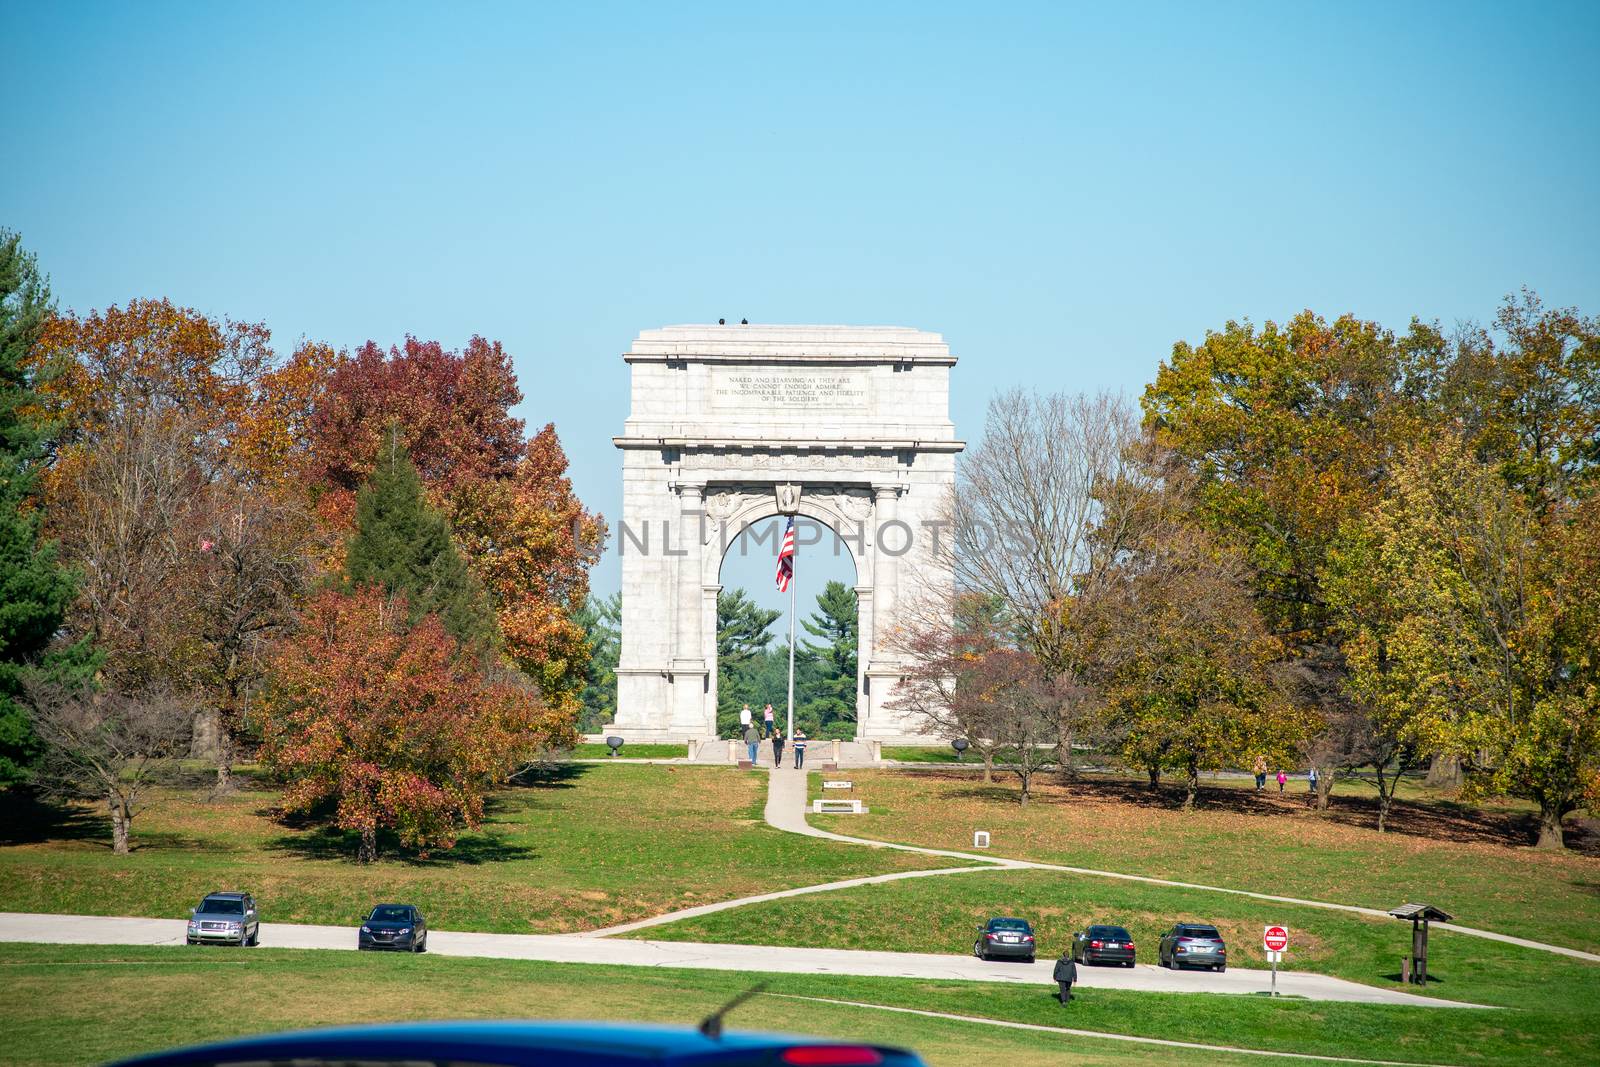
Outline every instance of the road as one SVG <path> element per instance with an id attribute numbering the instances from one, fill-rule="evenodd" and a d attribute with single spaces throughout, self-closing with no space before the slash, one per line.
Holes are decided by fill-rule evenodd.
<path id="1" fill-rule="evenodd" d="M 514 959 L 645 967 L 971 981 L 1016 984 L 1051 985 L 1052 961 L 986 963 L 971 956 L 594 938 L 581 935 L 522 935 L 430 930 L 428 952 L 439 955 Z M 173 919 L 0 913 L 0 941 L 69 944 L 180 946 L 185 942 L 185 920 Z M 1264 993 L 1269 988 L 1267 971 L 1232 968 L 1225 973 L 1175 972 L 1143 964 L 1134 969 L 1079 967 L 1082 987 L 1175 992 Z M 1473 1007 L 1303 972 L 1279 972 L 1278 989 L 1281 994 L 1318 1000 L 1442 1007 Z M 263 947 L 355 951 L 356 932 L 353 927 L 262 923 L 260 937 Z M 222 948 L 195 948 L 199 951 L 222 952 Z"/>

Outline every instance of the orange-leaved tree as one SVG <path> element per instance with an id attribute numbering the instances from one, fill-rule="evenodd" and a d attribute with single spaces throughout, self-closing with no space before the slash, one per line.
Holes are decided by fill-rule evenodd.
<path id="1" fill-rule="evenodd" d="M 356 491 L 374 471 L 383 443 L 384 427 L 395 422 L 403 428 L 407 450 L 421 477 L 429 503 L 445 514 L 470 571 L 490 594 L 506 657 L 537 683 L 549 707 L 576 720 L 590 652 L 577 615 L 588 593 L 588 575 L 606 535 L 603 519 L 582 507 L 566 474 L 568 463 L 552 424 L 524 442 L 523 423 L 509 412 L 522 399 L 510 360 L 500 344 L 474 336 L 460 352 L 411 337 L 386 351 L 370 341 L 336 368 L 311 422 L 312 480 L 319 486 L 319 511 L 330 523 L 347 528 L 354 520 Z"/>
<path id="2" fill-rule="evenodd" d="M 485 795 L 528 761 L 540 746 L 571 742 L 568 720 L 549 711 L 534 692 L 511 679 L 484 674 L 478 659 L 449 636 L 435 615 L 408 624 L 406 602 L 369 585 L 348 593 L 327 589 L 307 605 L 300 632 L 277 646 L 271 684 L 260 711 L 263 761 L 290 780 L 282 801 L 286 811 L 308 814 L 330 809 L 333 825 L 359 835 L 359 860 L 368 863 L 377 857 L 381 833 L 393 833 L 403 846 L 422 852 L 451 847 L 461 827 L 476 828 L 483 817 Z"/>

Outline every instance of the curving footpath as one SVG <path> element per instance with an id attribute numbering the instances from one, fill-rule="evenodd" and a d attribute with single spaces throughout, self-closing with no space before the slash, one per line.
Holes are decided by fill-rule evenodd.
<path id="1" fill-rule="evenodd" d="M 811 827 L 806 818 L 807 774 L 770 772 L 768 795 L 763 817 L 769 825 L 788 832 L 867 847 L 890 849 L 989 864 L 999 868 L 1044 870 L 1235 895 L 1272 902 L 1347 912 L 1382 919 L 1391 918 L 1385 910 L 1320 901 L 1101 870 L 999 857 L 988 857 L 960 851 L 937 849 L 848 836 Z M 1600 954 L 1592 953 L 1456 924 L 1433 923 L 1431 930 L 1468 935 L 1592 962 L 1600 962 Z"/>

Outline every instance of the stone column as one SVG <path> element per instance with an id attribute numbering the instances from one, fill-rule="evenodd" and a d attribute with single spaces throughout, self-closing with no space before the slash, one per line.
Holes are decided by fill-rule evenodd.
<path id="1" fill-rule="evenodd" d="M 715 736 L 718 701 L 719 674 L 716 663 L 718 613 L 717 608 L 718 597 L 723 587 L 719 584 L 706 583 L 702 585 L 703 593 L 701 616 L 703 630 L 702 639 L 707 672 L 707 685 L 704 712 L 705 722 L 704 735 Z M 715 542 L 705 546 L 707 553 L 713 553 L 717 550 Z M 715 565 L 709 559 L 707 565 Z"/>
<path id="2" fill-rule="evenodd" d="M 870 703 L 866 691 L 866 673 L 872 665 L 874 657 L 874 589 L 869 583 L 855 586 L 858 608 L 857 674 L 855 703 L 857 722 L 857 735 L 861 736 L 870 721 Z M 857 566 L 865 571 L 865 560 Z"/>
<path id="3" fill-rule="evenodd" d="M 700 532 L 703 516 L 704 485 L 681 482 L 678 487 L 680 508 L 671 532 L 670 547 L 675 563 L 674 614 L 671 733 L 683 736 L 704 736 L 706 732 L 704 709 L 709 687 L 709 674 L 705 655 L 703 610 L 705 597 L 702 554 L 704 547 Z"/>

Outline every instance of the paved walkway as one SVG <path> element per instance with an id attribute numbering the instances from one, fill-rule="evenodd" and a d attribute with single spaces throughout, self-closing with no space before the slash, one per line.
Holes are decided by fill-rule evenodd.
<path id="1" fill-rule="evenodd" d="M 852 1001 L 774 993 L 761 994 L 784 999 L 851 1007 L 1003 1028 L 1199 1051 L 1211 1054 L 1221 1053 L 1381 1067 L 1446 1067 L 1438 1064 L 1425 1064 L 1406 1061 L 1374 1060 L 1206 1044 L 1028 1023 Z M 1071 1015 L 1070 1009 L 1063 1009 L 1063 1015 Z"/>
<path id="2" fill-rule="evenodd" d="M 428 952 L 437 955 L 728 971 L 947 980 L 1050 986 L 1053 961 L 986 963 L 970 956 L 595 938 L 578 935 L 518 935 L 433 930 L 428 935 Z M 17 913 L 0 913 L 0 941 L 61 944 L 184 945 L 186 920 Z M 1269 987 L 1268 971 L 1231 968 L 1225 973 L 1171 972 L 1150 966 L 1132 968 L 1079 968 L 1082 987 L 1177 992 L 1264 993 Z M 1315 1000 L 1442 1007 L 1477 1007 L 1305 973 L 1279 971 L 1279 993 Z M 355 927 L 262 923 L 259 942 L 268 948 L 356 950 Z"/>
<path id="3" fill-rule="evenodd" d="M 1164 886 L 1229 894 L 1278 903 L 1340 911 L 1393 921 L 1385 910 L 1284 896 L 1094 869 L 1014 859 L 952 850 L 938 849 L 853 837 L 814 828 L 807 821 L 807 790 L 806 775 L 778 769 L 770 773 L 768 797 L 764 811 L 765 820 L 776 828 L 799 834 L 863 846 L 898 850 L 981 863 L 986 862 L 1002 868 L 1045 870 Z M 1456 924 L 1432 923 L 1431 931 L 1463 934 L 1593 962 L 1600 962 L 1600 954 L 1592 953 Z"/>

